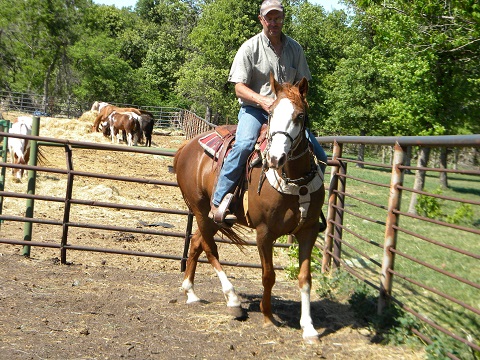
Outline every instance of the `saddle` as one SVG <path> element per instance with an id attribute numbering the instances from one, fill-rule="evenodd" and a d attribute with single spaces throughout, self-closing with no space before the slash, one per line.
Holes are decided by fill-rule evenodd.
<path id="1" fill-rule="evenodd" d="M 213 159 L 216 167 L 221 167 L 223 165 L 225 157 L 228 155 L 234 143 L 237 127 L 237 125 L 220 125 L 215 128 L 214 131 L 200 138 L 199 143 L 202 147 Z M 255 148 L 249 158 L 247 165 L 247 169 L 253 167 L 261 161 L 260 156 L 259 157 L 261 151 L 265 150 L 267 143 L 267 125 L 263 124 L 256 142 Z"/>
<path id="2" fill-rule="evenodd" d="M 217 183 L 220 170 L 224 163 L 224 161 L 231 149 L 235 141 L 237 125 L 222 125 L 216 127 L 213 132 L 209 133 L 198 140 L 205 152 L 210 155 L 213 161 L 212 165 L 216 174 L 215 183 Z M 261 162 L 261 152 L 267 147 L 267 125 L 263 124 L 254 149 L 248 159 L 244 173 L 232 196 L 226 196 L 225 198 L 228 204 L 222 204 L 222 208 L 226 211 L 231 203 L 234 208 L 247 189 L 247 184 L 246 180 L 249 173 L 252 168 Z"/>

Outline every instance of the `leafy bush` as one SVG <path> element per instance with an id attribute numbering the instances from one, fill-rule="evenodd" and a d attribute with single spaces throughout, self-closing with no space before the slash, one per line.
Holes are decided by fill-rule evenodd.
<path id="1" fill-rule="evenodd" d="M 421 195 L 419 195 L 417 203 L 415 207 L 418 214 L 432 219 L 440 218 L 442 215 L 441 207 L 442 205 L 442 201 L 436 197 Z M 442 192 L 439 188 L 432 194 L 440 195 Z"/>
<path id="2" fill-rule="evenodd" d="M 442 200 L 431 196 L 419 195 L 415 208 L 418 214 L 433 219 L 442 220 L 452 224 L 463 225 L 469 226 L 474 225 L 474 212 L 471 205 L 462 203 L 459 207 L 454 210 L 452 215 L 445 214 L 443 210 L 444 204 Z M 443 192 L 438 188 L 433 194 L 439 195 Z"/>
<path id="3" fill-rule="evenodd" d="M 467 346 L 456 342 L 451 338 L 440 333 L 421 322 L 412 315 L 404 311 L 400 306 L 393 302 L 387 306 L 381 314 L 377 314 L 378 292 L 342 269 L 335 271 L 331 276 L 323 274 L 318 278 L 321 284 L 317 292 L 321 296 L 340 301 L 346 297 L 357 319 L 375 332 L 375 336 L 371 341 L 386 345 L 406 345 L 414 347 L 425 346 L 424 342 L 414 334 L 412 330 L 416 329 L 431 339 L 432 343 L 425 347 L 427 360 L 450 359 L 449 354 L 465 359 L 477 360 L 477 355 L 471 352 Z M 469 357 L 470 353 L 474 357 Z"/>
<path id="4" fill-rule="evenodd" d="M 337 300 L 346 297 L 356 317 L 363 322 L 369 327 L 375 331 L 376 335 L 373 341 L 384 344 L 397 345 L 401 345 L 406 344 L 414 346 L 420 344 L 419 339 L 413 334 L 412 329 L 420 329 L 420 324 L 414 317 L 409 314 L 404 312 L 399 306 L 394 303 L 390 304 L 380 315 L 377 312 L 378 295 L 377 291 L 354 277 L 347 272 L 342 270 L 337 270 L 330 276 L 322 274 L 319 280 L 322 284 L 317 291 L 321 296 Z"/>
<path id="5" fill-rule="evenodd" d="M 288 248 L 288 255 L 290 262 L 288 266 L 286 267 L 285 271 L 289 279 L 297 279 L 299 272 L 299 250 L 298 246 L 292 246 Z M 320 273 L 322 265 L 322 253 L 320 249 L 315 246 L 312 251 L 311 262 L 311 269 L 312 273 L 316 272 Z"/>
<path id="6" fill-rule="evenodd" d="M 452 215 L 447 215 L 446 220 L 447 222 L 460 225 L 468 225 L 473 224 L 474 214 L 473 210 L 471 205 L 467 204 L 461 204 L 455 211 Z"/>

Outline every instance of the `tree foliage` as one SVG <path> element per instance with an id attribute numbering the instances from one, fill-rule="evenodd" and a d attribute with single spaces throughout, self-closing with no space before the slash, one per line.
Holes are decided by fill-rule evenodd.
<path id="1" fill-rule="evenodd" d="M 138 0 L 134 9 L 94 4 L 91 0 L 0 0 L 0 87 L 7 90 L 42 93 L 46 96 L 73 96 L 88 103 L 98 100 L 146 105 L 167 105 L 187 107 L 202 115 L 209 109 L 222 121 L 235 122 L 238 107 L 232 86 L 228 82 L 228 73 L 236 51 L 245 40 L 261 30 L 257 17 L 260 1 L 235 0 Z M 480 5 L 474 0 L 418 0 L 344 0 L 350 10 L 328 12 L 321 6 L 312 4 L 305 0 L 285 0 L 286 18 L 284 30 L 304 47 L 313 78 L 309 85 L 310 125 L 318 135 L 339 134 L 404 135 L 455 134 L 479 133 L 478 117 L 479 110 Z"/>
<path id="2" fill-rule="evenodd" d="M 206 112 L 207 107 L 212 108 L 214 112 L 219 113 L 225 118 L 234 118 L 238 109 L 235 105 L 235 100 L 232 89 L 227 82 L 230 66 L 238 49 L 243 42 L 256 33 L 260 31 L 256 17 L 258 13 L 257 5 L 247 0 L 219 0 L 205 2 L 201 8 L 201 15 L 197 25 L 189 35 L 189 50 L 186 61 L 180 69 L 177 90 L 178 94 L 192 100 L 192 109 L 202 114 Z"/>

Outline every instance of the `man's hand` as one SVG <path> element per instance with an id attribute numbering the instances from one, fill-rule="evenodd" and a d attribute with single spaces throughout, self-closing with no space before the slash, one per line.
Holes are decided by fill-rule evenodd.
<path id="1" fill-rule="evenodd" d="M 248 103 L 254 103 L 261 107 L 264 111 L 270 112 L 270 109 L 273 104 L 274 99 L 261 95 L 249 88 L 246 84 L 242 83 L 235 83 L 235 92 L 237 97 Z"/>

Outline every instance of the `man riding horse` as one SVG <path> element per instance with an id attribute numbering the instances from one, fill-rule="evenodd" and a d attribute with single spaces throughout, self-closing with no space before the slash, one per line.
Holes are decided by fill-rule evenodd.
<path id="1" fill-rule="evenodd" d="M 233 192 L 243 174 L 247 160 L 253 150 L 262 125 L 266 123 L 273 103 L 275 99 L 273 91 L 270 86 L 270 71 L 274 74 L 275 79 L 280 83 L 296 83 L 304 77 L 310 81 L 311 75 L 302 46 L 291 38 L 283 34 L 282 30 L 285 16 L 283 4 L 276 0 L 266 0 L 262 3 L 258 17 L 263 28 L 261 32 L 248 40 L 241 46 L 236 55 L 232 64 L 228 80 L 235 84 L 235 92 L 241 105 L 238 115 L 238 123 L 235 142 L 221 170 L 211 203 L 210 218 L 217 222 L 231 224 L 237 220 L 235 215 L 229 209 L 229 203 L 233 197 L 225 195 Z M 307 134 L 323 173 L 327 162 L 327 157 L 323 149 L 316 140 L 313 134 L 307 129 Z"/>

